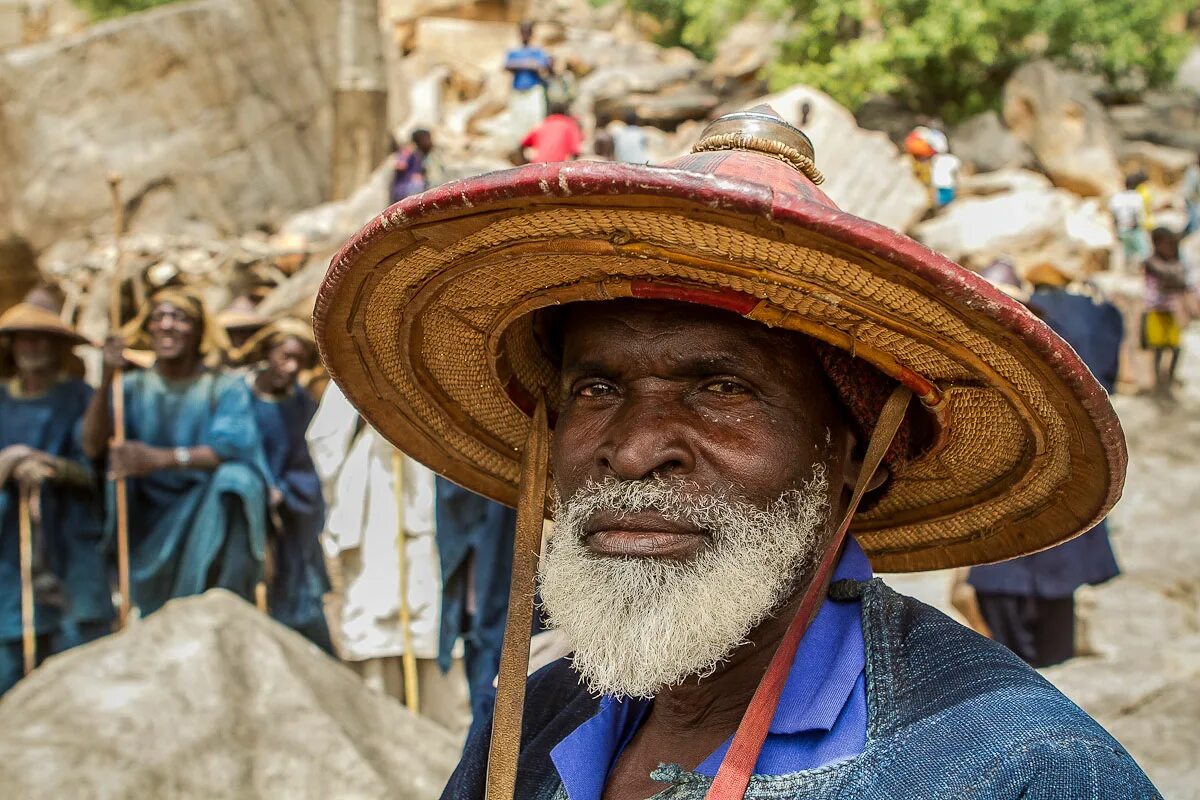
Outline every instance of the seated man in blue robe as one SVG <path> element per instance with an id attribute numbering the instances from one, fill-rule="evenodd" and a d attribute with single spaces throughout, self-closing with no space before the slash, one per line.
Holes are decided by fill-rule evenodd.
<path id="1" fill-rule="evenodd" d="M 109 478 L 127 478 L 132 602 L 144 614 L 155 611 L 171 598 L 196 594 L 220 586 L 251 600 L 261 579 L 266 527 L 267 487 L 260 438 L 253 417 L 249 390 L 238 375 L 206 365 L 205 360 L 218 357 L 224 343 L 223 333 L 207 316 L 200 300 L 177 288 L 158 291 L 120 336 L 112 337 L 105 343 L 103 381 L 83 420 L 83 447 L 90 459 L 109 458 Z M 124 374 L 125 443 L 110 444 L 113 429 L 111 400 L 114 369 L 123 365 L 122 350 L 127 343 L 136 347 L 148 344 L 156 356 L 151 368 Z"/>
<path id="2" fill-rule="evenodd" d="M 325 517 L 325 506 L 318 477 L 304 436 L 317 407 L 315 399 L 297 383 L 301 371 L 316 366 L 317 354 L 310 325 L 291 319 L 281 319 L 267 326 L 249 340 L 245 348 L 246 362 L 257 365 L 245 376 L 252 393 L 252 406 L 260 432 L 271 481 L 269 500 L 276 535 L 272 537 L 273 573 L 268 590 L 271 617 L 299 632 L 332 655 L 333 648 L 323 606 L 323 595 L 331 589 L 319 540 Z"/>
<path id="3" fill-rule="evenodd" d="M 79 444 L 77 426 L 93 391 L 85 382 L 67 374 L 72 348 L 85 340 L 60 322 L 54 310 L 26 301 L 0 315 L 0 433 L 0 686 L 1 695 L 23 675 L 22 580 L 19 547 L 19 492 L 31 492 L 33 594 L 37 660 L 109 632 L 114 611 L 99 542 L 101 534 L 100 502 L 94 477 Z"/>

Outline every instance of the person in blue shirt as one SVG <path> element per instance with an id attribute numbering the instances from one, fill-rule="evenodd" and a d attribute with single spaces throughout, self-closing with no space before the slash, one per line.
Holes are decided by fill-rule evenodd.
<path id="1" fill-rule="evenodd" d="M 514 147 L 532 130 L 539 124 L 546 115 L 547 102 L 546 93 L 547 80 L 553 68 L 553 59 L 545 50 L 532 44 L 534 29 L 533 22 L 523 21 L 518 26 L 521 45 L 507 52 L 504 68 L 513 76 L 508 105 L 512 143 Z"/>
<path id="2" fill-rule="evenodd" d="M 1075 591 L 1082 585 L 1099 585 L 1119 574 L 1105 519 L 1083 535 L 1042 552 L 994 564 L 972 567 L 966 581 L 974 588 L 982 617 L 992 638 L 1008 647 L 1032 666 L 1041 668 L 1060 663 L 1076 655 Z M 1124 325 L 1121 313 L 1112 303 L 1070 289 L 1071 278 L 1062 268 L 1048 262 L 1033 266 L 1026 275 L 1034 290 L 1024 303 L 1072 347 L 1105 390 L 1110 393 L 1115 390 Z"/>
<path id="3" fill-rule="evenodd" d="M 244 360 L 253 366 L 245 380 L 252 393 L 251 403 L 260 433 L 271 483 L 268 497 L 275 535 L 270 538 L 273 568 L 268 587 L 268 604 L 271 617 L 295 630 L 332 655 L 333 650 L 322 598 L 331 588 L 319 539 L 325 520 L 325 506 L 320 482 L 304 435 L 317 409 L 316 401 L 297 381 L 302 371 L 313 368 L 318 360 L 310 325 L 287 317 L 268 325 L 245 344 Z"/>
<path id="4" fill-rule="evenodd" d="M 80 445 L 78 423 L 94 391 L 85 382 L 71 374 L 72 348 L 86 341 L 59 320 L 56 311 L 28 300 L 0 315 L 0 627 L 0 695 L 7 691 L 23 674 L 21 577 L 19 531 L 19 492 L 35 491 L 33 541 L 33 594 L 37 660 L 109 633 L 114 614 L 103 556 L 100 549 L 102 518 L 98 483 Z"/>
<path id="5" fill-rule="evenodd" d="M 132 604 L 144 615 L 159 609 L 168 599 L 202 593 L 211 587 L 225 588 L 253 602 L 262 576 L 267 523 L 267 474 L 249 390 L 241 376 L 214 365 L 229 346 L 222 330 L 206 313 L 199 298 L 177 287 L 158 290 L 121 334 L 110 336 L 104 346 L 104 370 L 100 386 L 83 417 L 83 450 L 90 460 L 108 459 L 109 478 L 127 478 Z M 125 443 L 110 444 L 113 428 L 111 396 L 114 369 L 124 365 L 123 351 L 127 342 L 134 347 L 149 347 L 155 355 L 151 368 L 124 372 Z M 111 542 L 116 528 L 110 491 L 108 534 Z"/>

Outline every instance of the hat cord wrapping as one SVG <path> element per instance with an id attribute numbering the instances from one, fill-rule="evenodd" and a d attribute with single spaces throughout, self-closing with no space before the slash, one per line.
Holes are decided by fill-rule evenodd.
<path id="1" fill-rule="evenodd" d="M 522 454 L 513 564 L 505 631 L 500 660 L 498 685 L 489 752 L 485 795 L 487 800 L 514 800 L 528 667 L 536 573 L 545 509 L 549 440 L 549 433 L 545 397 L 539 397 Z"/>

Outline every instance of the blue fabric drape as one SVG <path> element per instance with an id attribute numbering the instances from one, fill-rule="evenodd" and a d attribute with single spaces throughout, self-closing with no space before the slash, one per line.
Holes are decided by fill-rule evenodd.
<path id="1" fill-rule="evenodd" d="M 252 405 L 261 436 L 266 463 L 274 486 L 282 492 L 284 500 L 278 511 L 283 527 L 273 539 L 275 573 L 269 589 L 269 604 L 272 617 L 304 635 L 327 652 L 334 653 L 324 611 L 322 596 L 331 589 L 319 540 L 324 525 L 325 509 L 320 483 L 305 440 L 305 432 L 316 410 L 316 401 L 296 384 L 282 400 L 267 399 L 252 393 Z"/>

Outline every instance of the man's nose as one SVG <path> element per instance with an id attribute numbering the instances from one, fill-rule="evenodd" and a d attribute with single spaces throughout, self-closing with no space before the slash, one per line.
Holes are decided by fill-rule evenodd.
<path id="1" fill-rule="evenodd" d="M 603 435 L 599 454 L 599 465 L 605 473 L 622 480 L 639 480 L 657 476 L 682 475 L 692 472 L 695 466 L 695 455 L 688 436 L 687 411 L 663 396 L 631 394 L 624 400 L 620 409 Z"/>

